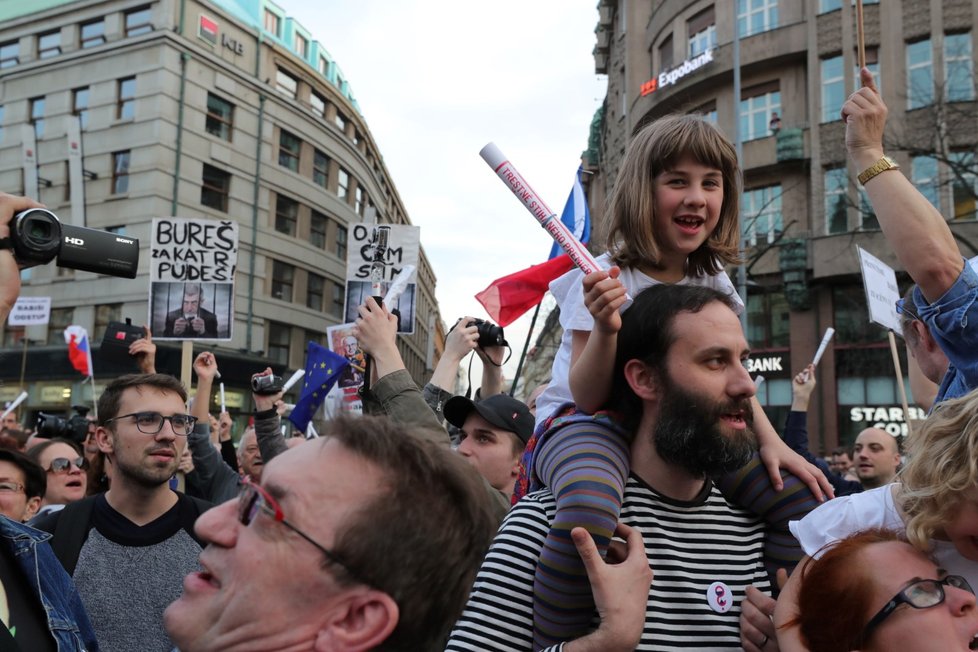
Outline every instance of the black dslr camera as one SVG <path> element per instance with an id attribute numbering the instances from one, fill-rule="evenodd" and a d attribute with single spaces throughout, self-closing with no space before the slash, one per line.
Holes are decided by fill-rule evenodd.
<path id="1" fill-rule="evenodd" d="M 90 409 L 84 406 L 75 405 L 71 407 L 76 412 L 67 419 L 56 415 L 39 413 L 36 424 L 36 432 L 38 437 L 50 439 L 55 438 L 64 438 L 82 444 L 87 437 L 90 422 L 86 416 Z"/>
<path id="2" fill-rule="evenodd" d="M 134 238 L 120 236 L 109 232 L 64 224 L 52 212 L 45 209 L 33 208 L 17 214 L 10 223 L 10 238 L 14 256 L 21 268 L 25 268 L 47 263 L 56 258 L 58 266 L 126 278 L 136 278 L 139 253 L 139 241 Z"/>
<path id="3" fill-rule="evenodd" d="M 252 377 L 252 390 L 254 394 L 261 395 L 273 395 L 282 391 L 284 384 L 282 377 L 270 375 Z"/>
<path id="4" fill-rule="evenodd" d="M 503 328 L 489 321 L 478 318 L 475 318 L 464 325 L 466 327 L 473 325 L 477 326 L 478 339 L 477 343 L 479 347 L 484 349 L 493 346 L 508 346 L 508 342 L 504 339 L 504 332 Z M 459 320 L 449 331 L 455 328 L 461 320 Z"/>

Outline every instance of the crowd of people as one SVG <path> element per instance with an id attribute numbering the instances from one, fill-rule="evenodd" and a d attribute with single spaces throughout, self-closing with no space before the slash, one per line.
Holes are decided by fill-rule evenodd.
<path id="1" fill-rule="evenodd" d="M 738 316 L 745 309 L 722 265 L 737 262 L 739 165 L 732 146 L 715 126 L 698 116 L 665 117 L 640 129 L 628 147 L 609 204 L 609 246 L 596 273 L 570 272 L 552 284 L 564 333 L 550 382 L 519 400 L 503 392 L 501 346 L 481 346 L 473 317 L 461 317 L 448 334 L 444 353 L 428 385 L 416 386 L 398 352 L 397 317 L 370 297 L 359 307 L 355 335 L 371 376 L 362 397 L 365 416 L 331 418 L 315 439 L 282 435 L 283 395 L 253 394 L 252 422 L 233 445 L 231 418 L 209 405 L 219 361 L 211 350 L 194 358 L 194 399 L 179 380 L 155 370 L 155 346 L 149 336 L 132 345 L 141 370 L 106 385 L 84 440 L 24 436 L 14 415 L 0 434 L 0 650 L 216 651 L 509 650 L 621 651 L 630 650 L 864 651 L 978 650 L 978 392 L 978 314 L 978 274 L 963 258 L 944 219 L 883 154 L 886 109 L 866 69 L 843 109 L 847 147 L 888 242 L 915 284 L 898 306 L 907 343 L 930 413 L 903 450 L 892 434 L 871 427 L 859 433 L 852 450 L 837 449 L 825 460 L 808 449 L 807 413 L 817 374 L 813 365 L 797 371 L 787 423 L 771 424 L 760 407 L 745 363 L 751 352 Z M 20 292 L 19 268 L 9 248 L 0 248 L 0 317 L 5 318 Z M 451 394 L 460 362 L 474 351 L 483 359 L 483 383 L 474 398 Z M 0 194 L 0 247 L 9 242 L 9 220 L 34 200 Z"/>

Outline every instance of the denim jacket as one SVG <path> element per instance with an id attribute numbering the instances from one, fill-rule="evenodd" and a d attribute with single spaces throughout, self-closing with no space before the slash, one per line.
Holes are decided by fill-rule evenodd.
<path id="1" fill-rule="evenodd" d="M 0 516 L 0 545 L 8 546 L 31 587 L 42 602 L 46 616 L 48 628 L 55 640 L 59 652 L 97 652 L 99 648 L 93 629 L 76 588 L 56 557 L 47 541 L 52 535 Z"/>

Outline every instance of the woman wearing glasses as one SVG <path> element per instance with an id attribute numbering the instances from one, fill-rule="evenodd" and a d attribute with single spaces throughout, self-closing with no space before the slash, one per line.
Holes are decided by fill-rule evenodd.
<path id="1" fill-rule="evenodd" d="M 72 441 L 61 438 L 54 438 L 35 445 L 27 454 L 47 472 L 47 488 L 42 500 L 40 509 L 35 518 L 51 512 L 60 510 L 66 505 L 85 498 L 88 482 L 87 471 L 89 464 L 80 447 Z"/>
<path id="2" fill-rule="evenodd" d="M 818 559 L 799 566 L 795 574 L 800 575 L 796 614 L 787 618 L 780 603 L 776 614 L 781 651 L 836 652 L 933 651 L 952 652 L 978 649 L 978 610 L 973 589 L 964 577 L 948 574 L 926 556 L 888 530 L 877 529 L 860 533 L 831 545 Z"/>

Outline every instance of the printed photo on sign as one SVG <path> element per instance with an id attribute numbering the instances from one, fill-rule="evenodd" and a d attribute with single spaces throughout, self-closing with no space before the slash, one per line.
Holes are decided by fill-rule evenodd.
<path id="1" fill-rule="evenodd" d="M 233 313 L 233 285 L 221 283 L 174 283 L 152 282 L 150 308 L 150 328 L 154 339 L 198 339 L 227 340 L 231 338 L 230 326 Z"/>
<path id="2" fill-rule="evenodd" d="M 360 413 L 362 409 L 359 392 L 363 384 L 366 365 L 366 356 L 360 347 L 354 332 L 355 326 L 354 322 L 330 327 L 327 330 L 327 345 L 329 349 L 345 358 L 350 363 L 344 370 L 330 394 L 338 408 L 343 411 Z"/>
<path id="3" fill-rule="evenodd" d="M 393 305 L 386 305 L 387 309 L 397 314 L 398 322 L 397 332 L 404 334 L 413 334 L 414 326 L 416 300 L 416 283 L 410 283 L 400 295 Z M 359 316 L 358 309 L 368 297 L 373 296 L 373 287 L 370 282 L 356 281 L 348 281 L 346 291 L 345 314 L 344 319 L 348 322 L 354 322 Z M 386 294 L 389 284 L 382 283 L 380 296 Z"/>

